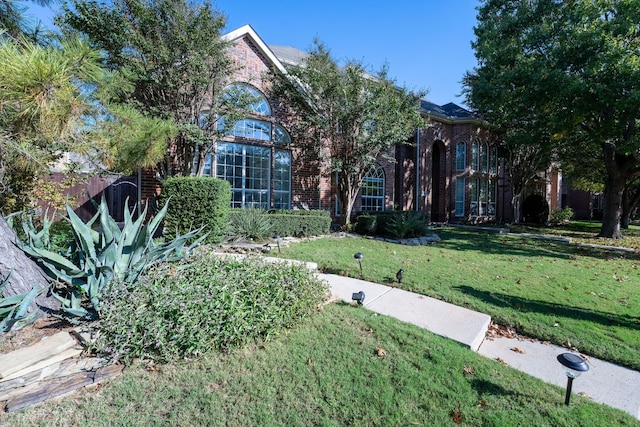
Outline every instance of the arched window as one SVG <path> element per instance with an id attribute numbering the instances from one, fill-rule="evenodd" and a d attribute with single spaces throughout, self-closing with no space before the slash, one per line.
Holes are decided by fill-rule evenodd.
<path id="1" fill-rule="evenodd" d="M 229 98 L 236 100 L 236 104 L 239 105 L 243 104 L 247 101 L 251 101 L 247 108 L 253 113 L 265 115 L 271 115 L 271 108 L 265 96 L 252 86 L 242 83 L 235 83 L 228 86 L 224 89 L 225 95 Z"/>
<path id="2" fill-rule="evenodd" d="M 361 202 L 361 209 L 364 211 L 384 211 L 384 170 L 378 166 L 373 166 L 366 175 L 363 180 L 361 192 L 362 197 Z"/>
<path id="3" fill-rule="evenodd" d="M 250 207 L 287 209 L 291 208 L 291 151 L 282 148 L 292 142 L 288 133 L 281 125 L 273 123 L 273 119 L 261 120 L 261 116 L 271 116 L 271 110 L 267 99 L 256 89 L 244 83 L 237 83 L 227 87 L 228 95 L 236 97 L 248 96 L 251 102 L 249 106 L 252 116 L 236 121 L 233 128 L 226 130 L 223 123 L 219 120 L 219 130 L 225 130 L 225 134 L 252 140 L 247 143 L 220 141 L 216 142 L 215 159 L 215 166 L 213 162 L 213 156 L 208 155 L 205 166 L 205 173 L 227 181 L 231 184 L 232 194 L 231 206 L 241 208 Z"/>

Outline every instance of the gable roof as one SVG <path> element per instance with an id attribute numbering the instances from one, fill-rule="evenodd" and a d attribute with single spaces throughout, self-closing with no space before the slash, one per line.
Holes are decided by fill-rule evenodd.
<path id="1" fill-rule="evenodd" d="M 285 74 L 288 74 L 284 65 L 299 65 L 308 56 L 307 52 L 301 50 L 291 46 L 267 45 L 249 24 L 245 25 L 222 36 L 223 40 L 231 42 L 245 37 L 249 38 L 260 52 L 280 71 Z M 452 123 L 469 122 L 482 122 L 479 118 L 474 116 L 471 112 L 451 102 L 443 105 L 438 105 L 425 99 L 420 99 L 420 108 L 421 112 L 436 119 Z"/>
<path id="2" fill-rule="evenodd" d="M 250 25 L 247 24 L 220 37 L 224 40 L 231 42 L 245 37 L 249 38 L 260 52 L 280 71 L 285 74 L 287 74 L 285 67 L 269 47 L 260 37 Z"/>

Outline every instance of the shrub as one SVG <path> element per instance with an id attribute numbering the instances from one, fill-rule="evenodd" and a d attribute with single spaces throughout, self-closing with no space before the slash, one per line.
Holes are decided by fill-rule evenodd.
<path id="1" fill-rule="evenodd" d="M 357 217 L 356 228 L 356 233 L 364 235 L 369 235 L 376 234 L 377 220 L 377 216 L 373 215 L 363 214 Z"/>
<path id="2" fill-rule="evenodd" d="M 326 286 L 304 267 L 279 263 L 267 265 L 256 258 L 239 259 L 218 257 L 203 248 L 190 259 L 172 264 L 162 264 L 145 274 L 136 287 L 114 289 L 109 296 L 98 325 L 100 333 L 94 345 L 98 352 L 108 357 L 128 361 L 135 357 L 165 362 L 194 357 L 212 349 L 229 349 L 255 339 L 268 339 L 284 329 L 294 326 L 298 320 L 312 313 L 328 295 Z"/>
<path id="3" fill-rule="evenodd" d="M 525 223 L 526 222 L 537 224 L 545 224 L 549 217 L 549 205 L 546 199 L 542 195 L 536 194 L 532 194 L 525 198 L 522 209 Z"/>
<path id="4" fill-rule="evenodd" d="M 573 217 L 574 213 L 570 206 L 563 209 L 559 208 L 555 208 L 550 212 L 549 221 L 551 225 L 557 225 L 565 223 L 569 221 Z"/>
<path id="5" fill-rule="evenodd" d="M 320 210 L 278 210 L 270 212 L 269 216 L 273 225 L 273 231 L 283 236 L 288 236 L 303 237 L 327 234 L 330 232 L 331 218 L 328 211 Z"/>
<path id="6" fill-rule="evenodd" d="M 36 288 L 32 288 L 31 292 L 5 297 L 3 291 L 4 287 L 8 284 L 11 275 L 11 271 L 8 276 L 0 279 L 0 333 L 4 333 L 21 329 L 34 321 L 36 317 L 36 311 L 29 312 L 29 307 L 34 300 L 38 296 L 39 292 Z"/>
<path id="7" fill-rule="evenodd" d="M 231 194 L 230 185 L 227 181 L 213 178 L 201 177 L 171 177 L 164 181 L 160 200 L 163 204 L 170 199 L 169 206 L 164 222 L 165 235 L 171 238 L 176 236 L 204 226 L 208 234 L 206 242 L 216 244 L 222 242 L 228 231 L 228 216 Z"/>
<path id="8" fill-rule="evenodd" d="M 62 303 L 62 310 L 69 315 L 84 319 L 94 319 L 99 316 L 101 299 L 106 287 L 113 281 L 120 281 L 130 284 L 134 284 L 142 272 L 150 265 L 159 261 L 180 259 L 192 248 L 184 248 L 186 242 L 194 238 L 201 230 L 196 230 L 161 244 L 152 238 L 167 210 L 167 203 L 162 209 L 149 223 L 145 224 L 146 208 L 135 221 L 131 212 L 125 209 L 125 219 L 122 230 L 109 213 L 104 197 L 96 213 L 86 224 L 79 218 L 68 203 L 66 207 L 69 222 L 73 228 L 74 242 L 64 253 L 53 252 L 50 242 L 49 233 L 51 222 L 45 218 L 43 230 L 37 231 L 31 222 L 23 222 L 22 226 L 28 239 L 26 243 L 18 240 L 17 245 L 28 255 L 35 260 L 52 279 L 65 286 L 61 295 L 53 291 L 53 296 Z M 195 246 L 204 236 L 194 242 Z M 99 225 L 100 232 L 94 230 Z"/>
<path id="9" fill-rule="evenodd" d="M 249 239 L 257 241 L 263 241 L 269 238 L 273 235 L 272 231 L 273 227 L 270 217 L 264 209 L 247 208 L 249 209 L 232 209 L 229 213 L 229 222 L 230 226 L 228 234 L 228 239 L 234 241 L 245 239 Z"/>
<path id="10" fill-rule="evenodd" d="M 425 218 L 420 212 L 412 211 L 408 211 L 404 212 L 397 212 L 391 218 L 387 226 L 387 230 L 393 237 L 397 238 L 416 237 L 424 235 L 427 230 L 427 224 Z"/>

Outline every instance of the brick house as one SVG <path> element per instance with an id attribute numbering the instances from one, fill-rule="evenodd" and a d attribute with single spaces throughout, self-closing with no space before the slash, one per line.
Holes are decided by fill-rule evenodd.
<path id="1" fill-rule="evenodd" d="M 466 110 L 452 103 L 441 106 L 422 100 L 421 112 L 429 121 L 429 127 L 416 130 L 410 145 L 398 144 L 389 152 L 397 162 L 382 161 L 367 176 L 354 210 L 415 210 L 424 212 L 433 222 L 452 222 L 480 218 L 510 219 L 507 212 L 501 205 L 508 198 L 501 182 L 496 148 L 490 144 L 489 135 L 483 123 Z M 237 123 L 228 137 L 216 142 L 215 153 L 207 160 L 205 175 L 226 179 L 232 184 L 232 206 L 292 209 L 328 209 L 335 217 L 337 210 L 335 180 L 326 164 L 291 145 L 283 112 L 276 109 L 277 102 L 268 99 L 261 76 L 274 66 L 284 72 L 286 65 L 299 63 L 305 53 L 294 48 L 283 46 L 268 46 L 250 26 L 246 25 L 222 37 L 233 43 L 228 54 L 241 66 L 232 77 L 232 84 L 239 84 L 262 99 L 253 106 L 254 115 Z M 140 173 L 139 200 L 143 203 L 153 195 L 158 182 L 149 170 Z"/>

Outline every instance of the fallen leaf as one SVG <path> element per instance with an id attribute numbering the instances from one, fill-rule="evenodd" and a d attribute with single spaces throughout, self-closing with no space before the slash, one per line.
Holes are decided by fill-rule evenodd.
<path id="1" fill-rule="evenodd" d="M 472 375 L 474 375 L 474 371 L 471 367 L 465 366 L 464 369 L 465 374 Z"/>
<path id="2" fill-rule="evenodd" d="M 505 365 L 508 365 L 508 363 L 503 359 L 499 357 L 497 357 L 496 360 Z"/>
<path id="3" fill-rule="evenodd" d="M 461 424 L 463 419 L 461 412 L 457 411 L 453 413 L 453 419 L 456 424 Z"/>
<path id="4" fill-rule="evenodd" d="M 592 397 L 585 392 L 583 391 L 581 392 L 578 393 L 578 394 L 587 398 L 592 399 Z"/>
<path id="5" fill-rule="evenodd" d="M 382 357 L 383 357 L 388 353 L 384 349 L 380 347 L 376 347 L 376 352 L 377 356 Z"/>
<path id="6" fill-rule="evenodd" d="M 480 401 L 477 405 L 477 407 L 483 407 L 488 406 L 488 404 L 486 400 L 484 400 Z"/>
<path id="7" fill-rule="evenodd" d="M 518 279 L 516 280 L 516 284 L 519 284 L 517 285 L 521 284 L 521 280 L 519 279 Z"/>
<path id="8" fill-rule="evenodd" d="M 525 352 L 525 351 L 518 347 L 513 347 L 511 350 L 517 353 L 524 354 Z"/>

